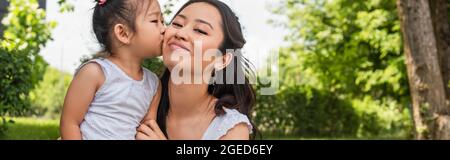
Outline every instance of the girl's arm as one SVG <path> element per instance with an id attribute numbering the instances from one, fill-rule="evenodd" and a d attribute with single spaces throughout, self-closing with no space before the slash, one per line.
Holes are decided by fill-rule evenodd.
<path id="1" fill-rule="evenodd" d="M 100 86 L 104 83 L 105 79 L 104 73 L 99 65 L 95 63 L 90 63 L 82 67 L 80 71 L 76 75 L 72 81 L 67 92 L 64 103 L 60 123 L 60 128 L 61 138 L 64 140 L 81 140 L 82 138 L 80 130 L 80 125 L 82 122 L 90 104 L 91 103 L 96 92 Z"/>
<path id="2" fill-rule="evenodd" d="M 160 82 L 158 80 L 158 87 L 156 93 L 153 98 L 149 108 L 149 110 L 144 118 L 141 122 L 142 123 L 151 120 L 156 120 L 157 112 L 160 101 L 161 95 L 162 90 Z"/>

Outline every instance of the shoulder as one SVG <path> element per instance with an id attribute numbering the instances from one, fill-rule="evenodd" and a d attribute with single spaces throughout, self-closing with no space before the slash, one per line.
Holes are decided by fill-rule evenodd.
<path id="1" fill-rule="evenodd" d="M 83 81 L 96 82 L 99 84 L 103 83 L 105 81 L 105 77 L 102 66 L 98 63 L 94 63 L 97 61 L 91 61 L 84 64 L 76 71 L 74 76 L 74 80 L 79 80 Z"/>
<path id="2" fill-rule="evenodd" d="M 159 80 L 158 76 L 153 72 L 148 69 L 143 67 L 143 70 L 147 76 L 148 77 L 153 81 L 155 81 Z"/>
<path id="3" fill-rule="evenodd" d="M 102 68 L 99 64 L 95 63 L 88 63 L 84 65 L 76 72 L 76 76 L 80 76 L 97 77 L 95 78 L 104 77 Z"/>
<path id="4" fill-rule="evenodd" d="M 147 76 L 148 82 L 150 84 L 154 91 L 156 91 L 159 85 L 160 85 L 160 81 L 158 76 L 154 73 L 148 69 L 147 68 L 143 68 L 144 71 L 146 76 Z"/>
<path id="5" fill-rule="evenodd" d="M 104 59 L 93 59 L 86 62 L 85 62 L 78 67 L 75 71 L 74 76 L 76 76 L 80 74 L 88 74 L 103 73 L 99 75 L 103 75 L 104 69 L 106 64 L 106 60 Z"/>
<path id="6" fill-rule="evenodd" d="M 225 112 L 225 114 L 221 116 L 217 117 L 222 119 L 222 124 L 219 126 L 224 127 L 218 130 L 221 132 L 219 139 L 224 140 L 247 140 L 249 139 L 249 135 L 252 134 L 252 129 L 253 127 L 249 120 L 247 116 L 239 112 L 238 110 L 234 109 L 230 109 L 224 108 Z"/>
<path id="7" fill-rule="evenodd" d="M 248 125 L 245 123 L 244 122 L 236 124 L 233 128 L 229 129 L 227 133 L 220 138 L 220 140 L 249 140 L 249 137 L 250 133 Z"/>

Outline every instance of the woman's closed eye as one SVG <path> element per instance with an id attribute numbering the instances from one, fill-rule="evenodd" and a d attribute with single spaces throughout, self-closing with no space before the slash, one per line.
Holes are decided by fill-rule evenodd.
<path id="1" fill-rule="evenodd" d="M 181 24 L 174 22 L 172 24 L 175 28 L 179 28 L 183 27 Z"/>
<path id="2" fill-rule="evenodd" d="M 195 32 L 205 35 L 208 35 L 208 33 L 200 29 L 194 29 Z"/>

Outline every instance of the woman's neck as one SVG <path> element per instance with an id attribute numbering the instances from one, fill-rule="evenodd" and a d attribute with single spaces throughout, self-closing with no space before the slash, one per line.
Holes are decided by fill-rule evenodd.
<path id="1" fill-rule="evenodd" d="M 215 99 L 208 92 L 208 84 L 174 84 L 170 78 L 168 84 L 170 97 L 169 95 L 170 106 L 169 115 L 171 114 L 177 117 L 186 117 L 193 116 L 206 113 L 212 110 L 210 103 Z"/>

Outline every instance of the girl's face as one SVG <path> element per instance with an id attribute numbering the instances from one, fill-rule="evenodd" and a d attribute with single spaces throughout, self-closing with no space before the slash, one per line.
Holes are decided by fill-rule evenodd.
<path id="1" fill-rule="evenodd" d="M 137 6 L 142 7 L 142 11 L 140 11 L 137 17 L 136 24 L 136 29 L 130 44 L 133 46 L 133 52 L 144 58 L 149 58 L 159 56 L 161 55 L 161 47 L 163 39 L 163 35 L 165 30 L 165 27 L 163 23 L 163 19 L 159 4 L 157 0 L 146 0 L 143 6 L 150 6 L 148 7 Z"/>
<path id="2" fill-rule="evenodd" d="M 213 49 L 218 50 L 223 41 L 224 37 L 222 26 L 222 18 L 218 9 L 207 3 L 200 2 L 198 3 L 193 3 L 182 10 L 179 14 L 175 16 L 173 21 L 170 26 L 167 27 L 164 38 L 163 47 L 163 57 L 164 63 L 169 70 L 173 73 L 172 68 L 180 66 L 184 69 L 190 69 L 191 75 L 198 76 L 197 73 L 204 74 L 211 74 L 214 68 L 206 67 L 211 65 L 214 62 L 215 58 L 210 59 L 206 58 L 203 58 L 208 50 Z M 188 59 L 183 58 L 177 59 L 172 57 L 188 57 Z M 193 73 L 196 69 L 201 71 Z M 198 67 L 200 63 L 202 67 Z M 197 64 L 197 68 L 193 66 Z M 197 45 L 194 47 L 194 42 Z"/>

